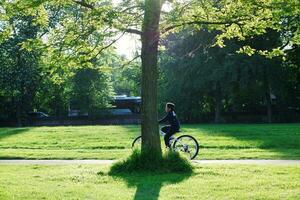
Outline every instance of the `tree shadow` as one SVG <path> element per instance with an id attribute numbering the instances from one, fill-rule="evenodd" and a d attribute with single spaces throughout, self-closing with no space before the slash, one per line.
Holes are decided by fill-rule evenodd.
<path id="1" fill-rule="evenodd" d="M 136 187 L 136 189 L 133 200 L 158 200 L 161 189 L 163 186 L 171 184 L 176 184 L 185 180 L 186 180 L 194 174 L 192 172 L 186 173 L 168 173 L 164 174 L 156 173 L 144 173 L 140 172 L 138 173 L 125 173 L 111 174 L 109 173 L 110 176 L 117 179 L 121 179 L 126 182 L 128 187 Z"/>
<path id="2" fill-rule="evenodd" d="M 202 145 L 203 148 L 218 148 L 223 150 L 226 149 L 251 149 L 255 148 L 278 153 L 284 158 L 288 157 L 291 158 L 297 158 L 297 152 L 300 153 L 300 134 L 299 132 L 300 128 L 300 124 L 288 124 L 290 125 L 282 124 L 254 124 L 256 125 L 242 124 L 233 125 L 227 124 L 229 125 L 205 125 L 185 127 L 188 129 L 194 129 L 193 132 L 200 132 L 205 135 L 209 137 L 230 137 L 238 140 L 244 142 L 239 145 L 231 144 L 219 144 L 215 145 L 207 144 Z"/>
<path id="3" fill-rule="evenodd" d="M 0 160 L 15 160 L 18 159 L 16 160 L 26 159 L 26 158 L 18 156 L 0 156 Z"/>
<path id="4" fill-rule="evenodd" d="M 5 138 L 15 135 L 26 132 L 30 130 L 30 128 L 0 128 L 0 141 Z"/>

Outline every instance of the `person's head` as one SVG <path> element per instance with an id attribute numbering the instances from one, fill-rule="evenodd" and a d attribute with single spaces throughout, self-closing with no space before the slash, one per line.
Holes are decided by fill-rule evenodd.
<path id="1" fill-rule="evenodd" d="M 168 102 L 167 104 L 166 102 L 165 111 L 167 112 L 174 111 L 175 107 L 175 104 L 174 104 L 170 102 Z"/>

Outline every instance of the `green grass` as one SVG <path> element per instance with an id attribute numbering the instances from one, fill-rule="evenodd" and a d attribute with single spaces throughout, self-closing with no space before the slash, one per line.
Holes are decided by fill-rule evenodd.
<path id="1" fill-rule="evenodd" d="M 159 156 L 151 151 L 145 152 L 140 152 L 139 150 L 135 150 L 128 158 L 119 161 L 113 164 L 110 170 L 109 174 L 114 175 L 118 175 L 126 173 L 132 173 L 141 172 L 145 173 L 149 172 L 158 174 L 169 173 L 193 173 L 193 167 L 189 160 L 182 158 L 178 152 L 170 151 L 164 152 L 163 156 Z"/>
<path id="2" fill-rule="evenodd" d="M 47 127 L 25 128 L 0 128 L 0 159 L 11 159 L 15 158 L 26 159 L 116 159 L 123 158 L 130 155 L 131 151 L 130 147 L 133 139 L 139 134 L 140 130 L 139 126 L 87 126 L 65 127 Z M 182 133 L 192 134 L 200 142 L 201 148 L 200 153 L 197 159 L 296 159 L 300 159 L 300 124 L 274 124 L 270 125 L 262 124 L 257 125 L 182 125 Z"/>
<path id="3" fill-rule="evenodd" d="M 85 165 L 58 165 L 54 166 L 40 165 L 0 165 L 0 199 L 18 199 L 22 200 L 31 199 L 90 199 L 113 200 L 157 200 L 180 199 L 258 199 L 300 199 L 300 166 L 274 166 L 264 165 L 260 166 L 250 165 L 196 165 L 193 174 L 148 174 L 141 173 L 119 176 L 108 176 L 109 166 Z"/>

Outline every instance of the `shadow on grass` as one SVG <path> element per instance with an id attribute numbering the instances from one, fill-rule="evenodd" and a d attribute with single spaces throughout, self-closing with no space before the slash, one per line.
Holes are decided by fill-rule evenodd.
<path id="1" fill-rule="evenodd" d="M 166 152 L 162 157 L 150 151 L 142 153 L 136 149 L 127 159 L 114 164 L 111 168 L 108 174 L 113 177 L 121 179 L 126 182 L 129 187 L 135 187 L 137 188 L 134 196 L 134 200 L 157 200 L 159 196 L 160 191 L 163 185 L 169 184 L 173 184 L 178 183 L 186 179 L 192 175 L 193 171 L 193 167 L 188 160 L 181 157 L 178 153 L 171 151 Z"/>
<path id="2" fill-rule="evenodd" d="M 30 130 L 29 128 L 1 128 L 0 131 L 0 141 L 5 138 L 15 135 L 26 132 Z"/>
<path id="3" fill-rule="evenodd" d="M 300 152 L 300 124 L 250 124 L 238 124 L 236 125 L 187 125 L 186 128 L 187 128 L 184 132 L 190 132 L 197 137 L 197 133 L 201 132 L 209 137 L 226 137 L 233 138 L 243 142 L 240 144 L 234 145 L 226 144 L 226 142 L 215 145 L 203 145 L 202 148 L 231 149 L 247 149 L 256 148 L 273 152 L 277 152 L 284 158 L 288 157 L 292 158 L 296 157 L 295 152 Z"/>
<path id="4" fill-rule="evenodd" d="M 136 190 L 134 196 L 134 200 L 157 200 L 159 197 L 160 192 L 161 188 L 165 185 L 174 184 L 181 182 L 189 178 L 192 174 L 193 173 L 168 173 L 164 174 L 148 173 L 134 173 L 128 174 L 122 173 L 124 174 L 119 174 L 111 175 L 115 178 L 120 178 L 127 183 L 128 187 L 136 187 Z"/>

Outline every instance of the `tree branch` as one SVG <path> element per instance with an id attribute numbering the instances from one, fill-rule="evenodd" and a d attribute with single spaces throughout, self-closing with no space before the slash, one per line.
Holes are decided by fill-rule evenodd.
<path id="1" fill-rule="evenodd" d="M 290 41 L 291 40 L 288 40 L 278 49 L 283 50 L 289 45 Z"/>
<path id="2" fill-rule="evenodd" d="M 138 55 L 136 56 L 132 59 L 121 66 L 121 68 L 125 67 L 125 66 L 130 64 L 137 59 L 141 57 L 141 55 Z"/>
<path id="3" fill-rule="evenodd" d="M 120 36 L 107 45 L 101 48 L 96 54 L 93 58 L 88 60 L 90 62 L 95 58 L 102 52 L 106 49 L 110 47 L 118 41 L 125 33 L 124 31 Z"/>
<path id="4" fill-rule="evenodd" d="M 178 24 L 177 24 L 167 27 L 166 28 L 162 30 L 162 34 L 163 34 L 175 28 L 180 27 L 186 25 L 191 25 L 195 24 L 202 25 L 210 25 L 214 24 L 219 25 L 231 24 L 236 23 L 234 24 L 239 24 L 239 22 L 237 21 L 223 21 L 225 22 L 219 21 L 220 22 L 216 21 L 215 22 L 213 21 L 191 21 L 189 22 L 185 22 Z"/>
<path id="5" fill-rule="evenodd" d="M 141 35 L 142 35 L 142 31 L 135 29 L 127 28 L 129 29 L 124 29 L 125 32 L 130 33 Z"/>
<path id="6" fill-rule="evenodd" d="M 141 6 L 139 5 L 135 5 L 130 7 L 129 7 L 122 10 L 121 13 L 123 13 L 135 8 L 141 8 Z"/>

